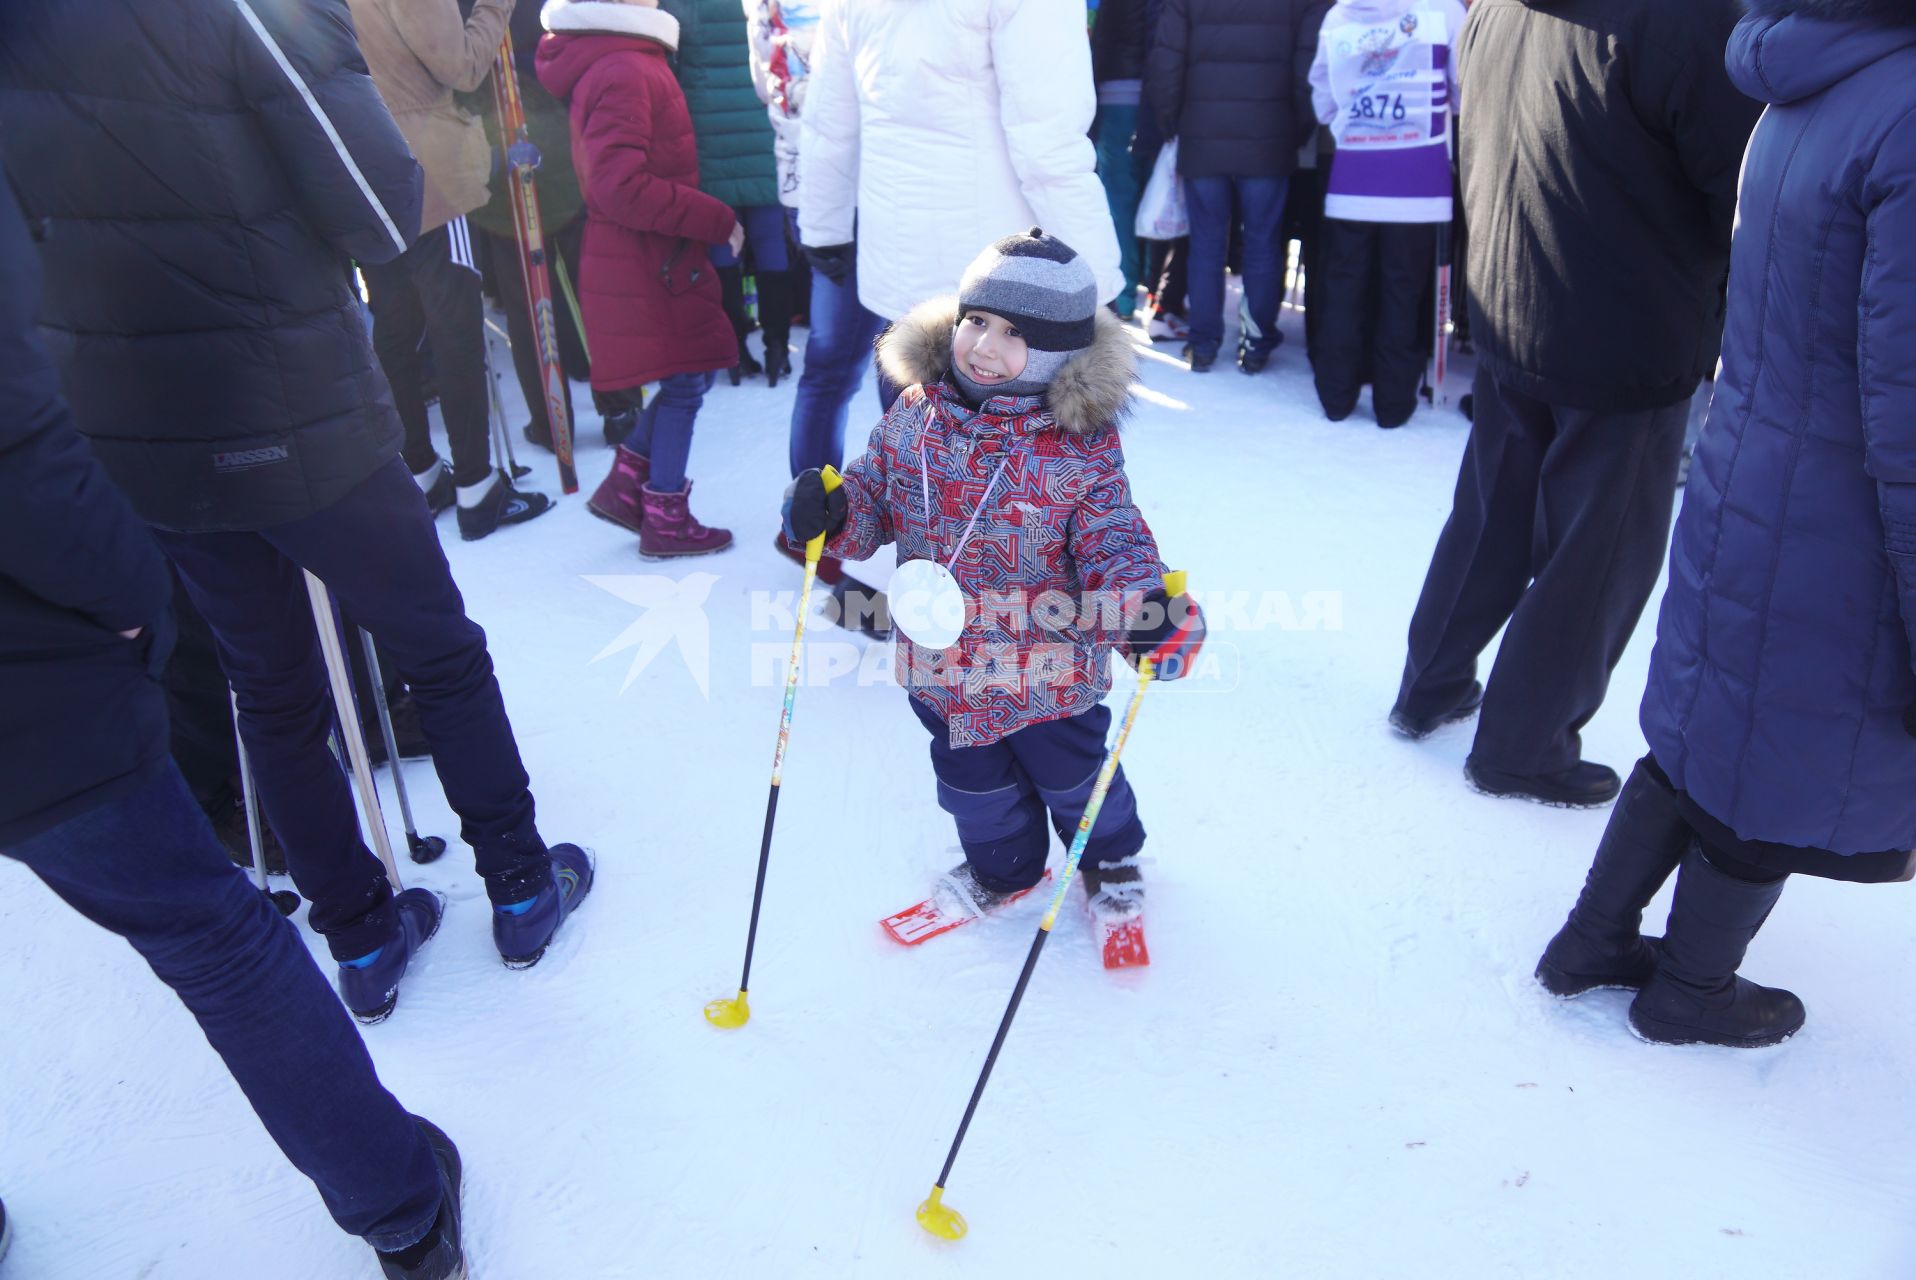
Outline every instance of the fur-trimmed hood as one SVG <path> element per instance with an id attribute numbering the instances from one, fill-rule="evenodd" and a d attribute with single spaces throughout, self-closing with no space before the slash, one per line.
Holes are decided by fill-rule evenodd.
<path id="1" fill-rule="evenodd" d="M 1882 26 L 1916 26 L 1916 0 L 1745 0 L 1746 7 L 1751 13 L 1763 16 L 1782 17 L 1795 14 L 1822 21 L 1837 22 L 1859 22 Z"/>
<path id="2" fill-rule="evenodd" d="M 541 11 L 541 22 L 546 31 L 556 34 L 611 34 L 632 36 L 652 40 L 665 46 L 668 51 L 677 52 L 681 25 L 674 16 L 657 8 L 655 0 L 638 0 L 628 3 L 621 0 L 547 0 Z"/>
<path id="3" fill-rule="evenodd" d="M 1137 381 L 1137 359 L 1134 347 L 1120 320 L 1106 308 L 1097 310 L 1092 345 L 1065 363 L 1041 397 L 1046 410 L 1061 430 L 1080 436 L 1120 424 L 1129 411 L 1131 387 Z M 942 382 L 950 371 L 952 342 L 959 317 L 958 300 L 954 295 L 931 299 L 914 307 L 879 338 L 877 345 L 878 364 L 887 377 L 900 386 L 924 385 Z"/>

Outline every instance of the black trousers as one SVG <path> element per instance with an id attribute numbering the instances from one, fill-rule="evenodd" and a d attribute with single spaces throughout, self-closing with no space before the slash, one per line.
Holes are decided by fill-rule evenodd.
<path id="1" fill-rule="evenodd" d="M 1649 411 L 1607 414 L 1553 406 L 1513 391 L 1480 369 L 1474 384 L 1475 414 L 1448 521 L 1439 537 L 1412 620 L 1398 706 L 1416 716 L 1436 714 L 1459 703 L 1475 678 L 1477 658 L 1501 628 L 1506 631 L 1488 681 L 1471 757 L 1483 766 L 1524 776 L 1568 769 L 1581 759 L 1580 731 L 1601 705 L 1612 673 L 1659 578 L 1669 532 L 1687 402 Z"/>
<path id="2" fill-rule="evenodd" d="M 465 217 L 422 235 L 406 252 L 387 264 L 362 268 L 374 319 L 373 342 L 405 431 L 404 459 L 414 475 L 431 468 L 438 458 L 430 436 L 421 357 L 422 347 L 429 344 L 452 460 L 454 482 L 463 486 L 484 482 L 491 469 L 481 281 Z"/>
<path id="3" fill-rule="evenodd" d="M 1379 426 L 1394 427 L 1408 420 L 1416 408 L 1420 383 L 1429 355 L 1423 312 L 1435 269 L 1436 229 L 1433 225 L 1362 222 L 1327 217 L 1322 224 L 1318 268 L 1323 278 L 1314 280 L 1310 305 L 1319 322 L 1310 349 L 1316 391 L 1327 416 L 1340 421 L 1354 410 L 1364 383 L 1373 386 L 1373 409 Z"/>
<path id="4" fill-rule="evenodd" d="M 514 368 L 533 426 L 549 435 L 550 423 L 545 400 L 543 373 L 534 339 L 516 236 L 481 233 L 487 258 L 482 264 L 506 320 Z M 570 379 L 587 380 L 590 376 L 589 360 L 558 275 L 558 259 L 563 259 L 575 292 L 579 286 L 579 270 L 584 214 L 557 231 L 547 230 L 546 241 L 548 276 L 561 368 L 568 382 L 564 394 L 569 422 L 572 415 Z"/>

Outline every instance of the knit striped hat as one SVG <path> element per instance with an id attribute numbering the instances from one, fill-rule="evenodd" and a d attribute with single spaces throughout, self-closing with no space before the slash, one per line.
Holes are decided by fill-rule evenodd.
<path id="1" fill-rule="evenodd" d="M 1025 234 L 1008 236 L 986 248 L 965 271 L 960 284 L 959 314 L 977 310 L 999 315 L 1018 327 L 1027 345 L 1027 366 L 1017 379 L 987 387 L 977 385 L 956 368 L 953 375 L 970 398 L 981 401 L 993 395 L 1040 395 L 1069 358 L 1093 345 L 1098 300 L 1095 275 L 1081 257 L 1065 243 L 1035 227 Z"/>

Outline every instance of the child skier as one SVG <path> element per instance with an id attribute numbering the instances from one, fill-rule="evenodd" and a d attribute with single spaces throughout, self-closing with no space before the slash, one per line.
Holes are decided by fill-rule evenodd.
<path id="1" fill-rule="evenodd" d="M 573 156 L 586 207 L 579 296 L 592 360 L 592 389 L 609 414 L 630 413 L 647 382 L 660 386 L 616 451 L 612 469 L 587 503 L 592 513 L 639 534 L 642 557 L 663 558 L 720 552 L 733 541 L 728 530 L 704 526 L 689 510 L 690 481 L 686 474 L 697 414 L 717 372 L 736 362 L 734 338 L 707 255 L 709 247 L 744 240 L 738 218 L 728 205 L 698 190 L 699 172 L 687 104 L 667 60 L 678 46 L 679 23 L 652 0 L 549 0 L 541 12 L 548 34 L 541 40 L 535 65 L 541 85 L 568 105 Z"/>
<path id="2" fill-rule="evenodd" d="M 1135 377 L 1135 354 L 1118 318 L 1098 306 L 1093 271 L 1069 246 L 1036 229 L 992 244 L 966 269 L 958 295 L 920 304 L 881 338 L 877 352 L 885 374 L 905 388 L 837 489 L 827 493 L 819 470 L 805 471 L 787 489 L 784 530 L 796 544 L 826 533 L 825 554 L 861 561 L 895 541 L 901 562 L 890 588 L 901 672 L 914 712 L 929 732 L 940 805 L 955 818 L 966 861 L 939 880 L 931 899 L 885 922 L 893 937 L 909 945 L 981 916 L 1029 892 L 1043 877 L 1052 826 L 1069 843 L 1086 807 L 1105 749 L 1110 652 L 1123 645 L 1134 659 L 1150 657 L 1159 678 L 1177 679 L 1203 640 L 1202 622 L 1188 597 L 1167 600 L 1157 545 L 1131 497 L 1117 430 Z M 1091 911 L 1106 930 L 1106 964 L 1143 963 L 1143 886 L 1136 857 L 1146 837 L 1122 769 L 1112 781 L 1079 866 Z"/>
<path id="3" fill-rule="evenodd" d="M 1449 123 L 1455 86 L 1452 53 L 1466 13 L 1458 0 L 1340 0 L 1325 16 L 1310 75 L 1315 113 L 1336 139 L 1325 201 L 1320 281 L 1312 281 L 1312 307 L 1321 310 L 1311 356 L 1317 392 L 1327 418 L 1340 422 L 1354 410 L 1363 382 L 1372 383 L 1374 415 L 1380 428 L 1400 427 L 1414 412 L 1425 358 L 1421 305 L 1433 277 L 1439 229 L 1453 221 Z"/>

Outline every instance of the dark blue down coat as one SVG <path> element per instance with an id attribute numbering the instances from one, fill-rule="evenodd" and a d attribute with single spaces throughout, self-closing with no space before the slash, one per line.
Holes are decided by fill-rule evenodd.
<path id="1" fill-rule="evenodd" d="M 1742 92 L 1772 104 L 1753 135 L 1745 162 L 1729 281 L 1723 365 L 1675 531 L 1670 572 L 1641 720 L 1650 748 L 1673 782 L 1742 838 L 1851 853 L 1916 846 L 1916 742 L 1902 722 L 1916 694 L 1916 142 L 1916 18 L 1906 0 L 1759 0 L 1737 28 L 1727 54 L 1732 77 Z"/>
<path id="2" fill-rule="evenodd" d="M 345 0 L 0 0 L 0 157 L 42 230 L 46 292 L 40 318 L 78 424 L 101 462 L 149 523 L 189 532 L 262 528 L 304 517 L 335 502 L 398 451 L 402 431 L 364 329 L 348 261 L 386 262 L 418 233 L 422 187 L 419 169 L 365 69 Z"/>

